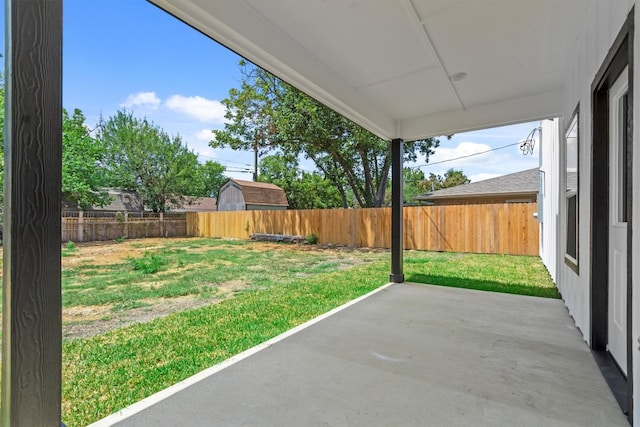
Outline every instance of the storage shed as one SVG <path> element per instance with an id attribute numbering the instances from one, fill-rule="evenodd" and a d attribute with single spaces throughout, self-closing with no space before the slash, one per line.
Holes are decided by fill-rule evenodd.
<path id="1" fill-rule="evenodd" d="M 220 189 L 218 197 L 218 211 L 257 210 L 284 210 L 288 208 L 288 202 L 284 190 L 275 184 L 240 180 L 234 179 L 229 179 Z"/>

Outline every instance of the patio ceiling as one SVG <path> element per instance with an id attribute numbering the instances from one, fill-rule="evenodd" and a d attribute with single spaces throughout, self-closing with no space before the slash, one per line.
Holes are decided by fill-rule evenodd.
<path id="1" fill-rule="evenodd" d="M 585 22 L 596 0 L 239 0 L 149 0 L 203 33 L 271 72 L 385 139 L 401 138 L 408 140 L 559 116 L 562 112 L 563 82 L 585 29 Z M 459 73 L 466 73 L 466 78 L 458 80 Z"/>

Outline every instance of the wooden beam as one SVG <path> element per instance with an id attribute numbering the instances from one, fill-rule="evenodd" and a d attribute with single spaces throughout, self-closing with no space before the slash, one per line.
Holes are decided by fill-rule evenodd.
<path id="1" fill-rule="evenodd" d="M 61 419 L 61 273 L 60 260 L 62 111 L 62 0 L 5 0 L 6 57 L 5 62 L 5 130 L 3 310 L 2 365 L 2 426 L 59 426 Z"/>
<path id="2" fill-rule="evenodd" d="M 392 167 L 392 216 L 391 239 L 391 268 L 390 281 L 397 283 L 404 283 L 403 264 L 403 167 L 404 144 L 402 139 L 394 139 L 391 143 Z"/>

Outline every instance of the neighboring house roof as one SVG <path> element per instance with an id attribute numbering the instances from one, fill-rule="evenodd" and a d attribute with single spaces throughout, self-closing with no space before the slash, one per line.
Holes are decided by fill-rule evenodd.
<path id="1" fill-rule="evenodd" d="M 102 207 L 95 206 L 88 209 L 86 211 L 133 212 L 140 212 L 144 211 L 144 206 L 142 198 L 138 192 L 133 190 L 112 189 L 108 189 L 107 192 L 110 199 L 110 203 Z M 63 198 L 63 210 L 74 211 L 80 210 L 78 208 L 73 206 L 72 203 Z"/>
<path id="2" fill-rule="evenodd" d="M 538 192 L 539 182 L 539 172 L 538 168 L 534 168 L 498 177 L 434 191 L 416 197 L 416 199 L 424 201 L 451 198 L 468 198 L 498 196 L 518 196 L 533 195 Z"/>
<path id="3" fill-rule="evenodd" d="M 245 204 L 250 205 L 262 205 L 285 206 L 289 206 L 284 190 L 275 184 L 249 181 L 234 179 L 229 180 L 240 187 L 244 198 Z"/>
<path id="4" fill-rule="evenodd" d="M 217 199 L 214 197 L 201 197 L 187 196 L 186 199 L 186 203 L 182 207 L 177 209 L 173 209 L 174 212 L 194 212 L 217 211 Z"/>

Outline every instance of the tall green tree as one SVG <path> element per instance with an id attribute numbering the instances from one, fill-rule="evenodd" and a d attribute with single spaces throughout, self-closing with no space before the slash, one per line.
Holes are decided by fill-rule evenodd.
<path id="1" fill-rule="evenodd" d="M 228 97 L 222 101 L 226 108 L 227 121 L 223 130 L 214 131 L 215 137 L 211 143 L 213 147 L 230 147 L 237 150 L 257 150 L 262 154 L 277 152 L 297 158 L 299 154 L 313 161 L 324 178 L 331 182 L 338 192 L 344 207 L 354 204 L 363 207 L 381 206 L 384 202 L 391 168 L 390 144 L 367 131 L 265 71 L 241 62 L 243 78 L 239 89 L 231 89 Z M 405 161 L 414 161 L 420 153 L 428 159 L 439 142 L 436 138 L 405 143 Z"/>
<path id="2" fill-rule="evenodd" d="M 425 191 L 432 191 L 464 184 L 471 182 L 467 176 L 465 175 L 463 171 L 450 168 L 445 172 L 444 176 L 430 173 L 423 185 Z"/>
<path id="3" fill-rule="evenodd" d="M 62 192 L 66 200 L 83 209 L 93 206 L 105 206 L 109 201 L 108 195 L 104 188 L 101 180 L 102 176 L 98 167 L 104 159 L 105 152 L 104 148 L 91 134 L 85 123 L 85 118 L 81 110 L 75 109 L 71 117 L 64 108 L 63 111 L 62 187 Z"/>
<path id="4" fill-rule="evenodd" d="M 217 197 L 219 189 L 228 179 L 224 174 L 226 168 L 221 164 L 214 161 L 206 161 L 206 162 L 197 166 L 197 176 L 193 186 L 193 187 L 187 195 L 203 197 Z"/>
<path id="5" fill-rule="evenodd" d="M 342 198 L 334 186 L 317 172 L 308 172 L 300 170 L 298 161 L 294 156 L 277 154 L 267 156 L 261 159 L 259 181 L 276 184 L 284 189 L 291 209 L 314 209 L 338 207 L 342 206 Z"/>
<path id="6" fill-rule="evenodd" d="M 416 168 L 405 167 L 403 170 L 403 175 L 404 181 L 403 186 L 404 202 L 408 204 L 415 204 L 416 202 L 415 198 L 427 191 L 424 172 Z"/>
<path id="7" fill-rule="evenodd" d="M 101 119 L 101 129 L 100 138 L 106 150 L 105 163 L 106 181 L 109 185 L 130 190 L 137 190 L 141 195 L 146 206 L 155 212 L 163 212 L 173 208 L 183 206 L 186 200 L 184 196 L 193 192 L 193 184 L 198 178 L 198 166 L 197 155 L 186 147 L 179 136 L 170 136 L 152 122 L 134 117 L 132 113 L 125 110 L 121 110 L 106 120 Z"/>

